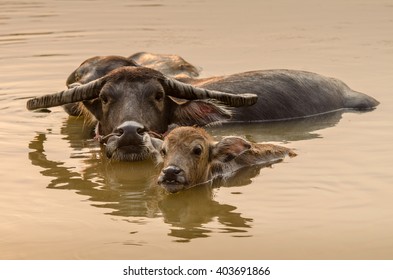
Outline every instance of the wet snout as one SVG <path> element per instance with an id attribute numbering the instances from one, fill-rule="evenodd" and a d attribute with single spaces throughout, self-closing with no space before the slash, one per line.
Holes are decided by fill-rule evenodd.
<path id="1" fill-rule="evenodd" d="M 115 129 L 114 133 L 118 138 L 118 148 L 119 148 L 132 145 L 138 146 L 143 144 L 144 142 L 144 135 L 146 131 L 146 130 L 143 125 L 133 121 L 127 121 L 122 124 L 118 127 Z"/>
<path id="2" fill-rule="evenodd" d="M 158 179 L 158 183 L 162 186 L 168 191 L 172 193 L 179 191 L 184 188 L 185 188 L 186 183 L 187 184 L 185 175 L 185 171 L 177 166 L 173 165 L 170 165 L 164 168 L 163 168 Z"/>
<path id="3" fill-rule="evenodd" d="M 183 170 L 176 166 L 169 166 L 166 168 L 162 170 L 164 171 L 162 171 L 164 175 L 164 180 L 169 181 L 177 181 L 177 179 L 179 176 L 180 175 L 184 175 L 184 172 Z M 181 174 L 182 172 L 183 174 Z"/>
<path id="4" fill-rule="evenodd" d="M 143 159 L 147 155 L 142 155 L 142 153 L 147 153 L 145 147 L 147 143 L 150 139 L 144 126 L 136 122 L 132 121 L 126 121 L 119 126 L 110 134 L 102 138 L 102 142 L 106 144 L 106 154 L 108 158 L 112 158 L 115 153 L 119 160 L 123 160 L 129 158 L 129 160 L 139 160 Z M 134 156 L 130 157 L 131 153 Z"/>

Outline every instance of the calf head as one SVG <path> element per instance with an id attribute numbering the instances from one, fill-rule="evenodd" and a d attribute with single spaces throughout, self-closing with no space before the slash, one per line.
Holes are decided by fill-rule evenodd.
<path id="1" fill-rule="evenodd" d="M 162 170 L 158 178 L 158 184 L 165 188 L 169 192 L 174 193 L 208 181 L 215 175 L 223 172 L 223 165 L 227 165 L 240 155 L 251 148 L 251 144 L 242 138 L 238 137 L 228 137 L 223 139 L 217 143 L 214 142 L 212 137 L 202 128 L 190 127 L 179 127 L 170 132 L 166 137 L 162 145 L 161 152 L 163 159 L 163 165 Z"/>
<path id="2" fill-rule="evenodd" d="M 27 102 L 27 109 L 45 108 L 83 101 L 83 110 L 87 110 L 91 117 L 98 121 L 96 133 L 104 137 L 108 142 L 113 133 L 117 133 L 125 122 L 132 121 L 139 123 L 144 131 L 152 131 L 158 133 L 164 133 L 170 124 L 175 123 L 181 125 L 203 125 L 213 122 L 225 120 L 231 117 L 230 111 L 224 107 L 206 99 L 215 99 L 229 106 L 235 107 L 253 105 L 257 100 L 257 96 L 253 94 L 234 94 L 208 90 L 195 87 L 167 77 L 157 71 L 142 67 L 121 67 L 111 72 L 100 79 L 56 93 L 32 99 Z M 121 129 L 125 134 L 127 130 Z"/>

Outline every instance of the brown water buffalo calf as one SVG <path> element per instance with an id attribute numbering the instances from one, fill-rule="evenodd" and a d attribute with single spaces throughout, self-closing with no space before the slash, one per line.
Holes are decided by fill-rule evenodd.
<path id="1" fill-rule="evenodd" d="M 140 52 L 134 54 L 127 58 L 120 56 L 96 56 L 88 59 L 81 63 L 81 65 L 72 72 L 67 79 L 66 86 L 70 88 L 93 81 L 106 75 L 115 69 L 125 66 L 142 66 L 157 70 L 170 77 L 176 78 L 194 78 L 198 76 L 201 71 L 178 55 L 159 54 L 155 54 L 147 52 Z M 70 115 L 74 116 L 78 116 L 84 111 L 79 109 L 80 103 L 72 103 L 63 105 L 64 110 Z"/>
<path id="2" fill-rule="evenodd" d="M 178 127 L 171 131 L 165 138 L 161 148 L 161 153 L 163 157 L 163 167 L 158 179 L 158 183 L 168 191 L 172 193 L 189 188 L 215 178 L 229 176 L 241 168 L 254 165 L 279 162 L 287 155 L 292 157 L 297 155 L 292 150 L 284 147 L 270 144 L 262 144 L 252 143 L 240 137 L 233 136 L 224 138 L 218 142 L 214 142 L 213 138 L 202 128 L 190 127 Z"/>

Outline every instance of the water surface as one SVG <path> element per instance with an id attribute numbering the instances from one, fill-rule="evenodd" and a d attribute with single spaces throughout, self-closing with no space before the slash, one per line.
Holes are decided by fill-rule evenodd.
<path id="1" fill-rule="evenodd" d="M 392 83 L 393 65 L 393 4 L 389 1 L 274 1 L 71 1 L 0 1 L 0 175 L 1 179 L 0 204 L 0 259 L 393 259 L 393 178 L 392 174 L 393 112 Z M 265 141 L 295 148 L 299 156 L 266 168 L 249 170 L 235 179 L 210 192 L 205 188 L 192 189 L 177 195 L 164 196 L 151 191 L 157 171 L 152 163 L 116 163 L 105 160 L 98 145 L 91 138 L 90 131 L 82 119 L 70 118 L 59 108 L 53 108 L 50 113 L 29 112 L 24 108 L 28 98 L 61 90 L 68 75 L 84 60 L 95 55 L 129 55 L 141 51 L 179 54 L 193 64 L 203 68 L 202 76 L 229 74 L 249 70 L 282 68 L 306 70 L 341 79 L 354 89 L 372 95 L 382 103 L 372 112 L 341 112 L 298 121 L 215 127 L 208 130 L 216 136 L 241 135 L 255 141 Z"/>

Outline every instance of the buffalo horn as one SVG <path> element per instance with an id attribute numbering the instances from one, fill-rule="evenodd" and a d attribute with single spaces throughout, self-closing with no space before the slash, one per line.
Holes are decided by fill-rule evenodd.
<path id="1" fill-rule="evenodd" d="M 34 98 L 27 101 L 27 106 L 26 106 L 28 110 L 34 110 L 36 109 L 53 107 L 62 105 L 81 101 L 95 99 L 98 95 L 101 89 L 104 85 L 106 81 L 102 78 L 89 82 L 89 83 L 71 88 L 63 91 Z"/>
<path id="2" fill-rule="evenodd" d="M 258 98 L 257 94 L 249 93 L 235 94 L 200 88 L 187 84 L 178 81 L 170 78 L 168 78 L 163 81 L 171 90 L 171 92 L 169 95 L 180 98 L 192 100 L 197 99 L 215 99 L 222 102 L 227 105 L 234 107 L 250 106 L 256 103 Z"/>

